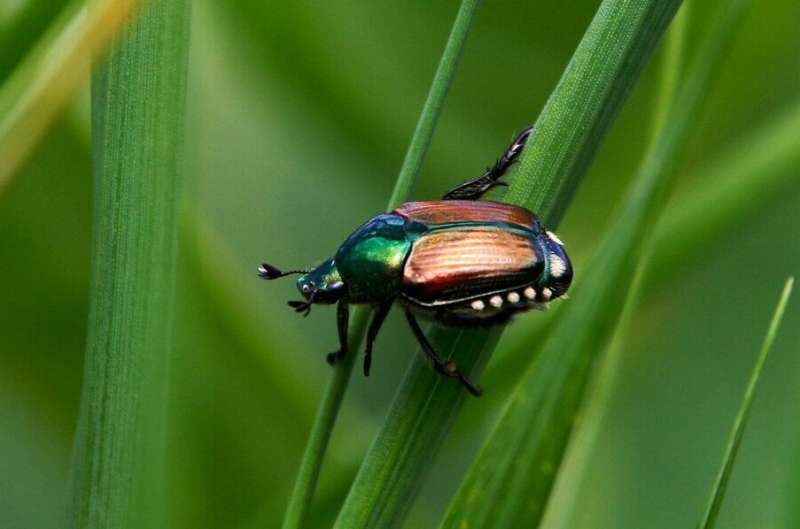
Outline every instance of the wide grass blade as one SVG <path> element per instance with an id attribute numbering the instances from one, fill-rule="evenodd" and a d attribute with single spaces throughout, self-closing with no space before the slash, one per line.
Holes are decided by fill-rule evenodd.
<path id="1" fill-rule="evenodd" d="M 4 189 L 12 176 L 30 153 L 53 121 L 87 79 L 88 68 L 93 58 L 103 51 L 114 36 L 119 32 L 138 4 L 139 0 L 91 0 L 87 2 L 74 0 L 30 52 L 0 90 L 0 194 Z"/>
<path id="2" fill-rule="evenodd" d="M 529 142 L 509 193 L 510 201 L 540 212 L 551 227 L 560 216 L 559 207 L 568 201 L 609 126 L 651 55 L 656 43 L 679 5 L 680 1 L 653 1 L 625 2 L 606 0 L 599 10 L 536 124 L 536 132 Z M 432 460 L 454 420 L 463 402 L 465 391 L 453 380 L 444 380 L 433 372 L 420 354 L 416 356 L 392 405 L 387 419 L 369 450 L 336 524 L 336 528 L 392 527 L 399 523 L 408 509 Z M 462 370 L 476 375 L 492 351 L 501 331 L 476 329 L 460 330 L 434 329 L 430 340 L 443 357 L 455 356 Z"/>
<path id="3" fill-rule="evenodd" d="M 712 494 L 699 527 L 703 529 L 713 529 L 716 525 L 716 521 L 724 498 L 728 483 L 749 416 L 758 382 L 781 323 L 793 286 L 794 278 L 790 277 L 786 282 L 771 320 L 759 354 L 750 376 L 743 398 L 736 416 L 723 458 L 723 462 L 715 481 Z"/>
<path id="4" fill-rule="evenodd" d="M 366 327 L 371 311 L 363 306 L 352 311 L 348 338 L 351 354 L 338 365 L 326 390 L 320 407 L 314 422 L 283 523 L 283 529 L 292 529 L 301 527 L 309 509 L 321 468 L 323 459 L 345 392 Z M 431 140 L 449 88 L 452 82 L 479 0 L 463 0 L 455 20 L 436 72 L 393 191 L 387 206 L 387 211 L 391 211 L 407 199 L 414 181 L 421 167 Z"/>
<path id="5" fill-rule="evenodd" d="M 724 7 L 680 89 L 660 137 L 650 150 L 634 181 L 634 187 L 619 216 L 611 226 L 597 256 L 587 268 L 581 283 L 576 286 L 570 305 L 558 321 L 538 358 L 524 375 L 498 425 L 479 455 L 448 511 L 442 527 L 502 528 L 535 527 L 540 523 L 577 416 L 594 361 L 604 349 L 618 321 L 644 244 L 652 233 L 654 222 L 666 202 L 678 160 L 688 139 L 690 128 L 709 88 L 713 73 L 730 41 L 747 1 L 737 1 Z"/>
<path id="6" fill-rule="evenodd" d="M 98 66 L 92 89 L 95 190 L 94 234 L 89 323 L 81 410 L 72 467 L 73 479 L 68 524 L 72 528 L 162 527 L 159 504 L 163 497 L 163 420 L 167 373 L 173 346 L 174 301 L 178 187 L 182 168 L 189 24 L 189 3 L 181 0 L 151 0 L 138 21 L 117 44 L 109 59 Z"/>

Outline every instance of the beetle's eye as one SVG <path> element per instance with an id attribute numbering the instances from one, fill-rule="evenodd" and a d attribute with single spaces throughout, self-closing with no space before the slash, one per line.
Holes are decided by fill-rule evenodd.
<path id="1" fill-rule="evenodd" d="M 313 285 L 307 283 L 302 286 L 301 289 L 303 293 L 308 293 L 312 291 L 313 287 Z"/>

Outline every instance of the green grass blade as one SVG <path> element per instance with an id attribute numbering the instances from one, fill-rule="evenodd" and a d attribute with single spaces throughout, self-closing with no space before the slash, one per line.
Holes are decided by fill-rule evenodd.
<path id="1" fill-rule="evenodd" d="M 682 71 L 684 67 L 686 42 L 687 38 L 690 3 L 684 3 L 676 14 L 665 39 L 663 61 L 661 67 L 658 91 L 656 97 L 652 126 L 651 149 L 655 146 L 665 126 L 678 89 Z"/>
<path id="2" fill-rule="evenodd" d="M 449 88 L 452 82 L 479 0 L 463 0 L 459 9 L 436 72 L 393 191 L 386 210 L 391 210 L 406 200 L 422 164 L 431 140 Z M 356 354 L 350 354 L 336 369 L 326 390 L 315 420 L 290 499 L 282 529 L 293 529 L 301 527 L 309 509 L 329 441 L 355 362 Z M 351 353 L 359 350 L 371 311 L 359 306 L 353 311 L 348 336 Z"/>
<path id="3" fill-rule="evenodd" d="M 607 355 L 587 395 L 581 427 L 573 434 L 565 461 L 559 476 L 557 488 L 554 488 L 542 525 L 549 528 L 567 528 L 572 526 L 576 496 L 584 482 L 587 464 L 592 454 L 614 385 L 622 358 L 623 345 L 638 307 L 642 291 L 642 269 L 639 268 L 633 280 L 619 321 L 612 337 Z M 662 59 L 658 91 L 655 97 L 657 101 L 653 117 L 650 150 L 655 147 L 665 126 L 675 99 L 685 60 L 684 55 L 691 4 L 686 2 L 677 13 L 666 37 Z M 653 249 L 650 244 L 645 262 Z"/>
<path id="4" fill-rule="evenodd" d="M 544 217 L 552 226 L 558 215 L 555 204 L 565 204 L 572 195 L 593 154 L 652 52 L 679 2 L 629 2 L 605 1 L 594 19 L 536 125 L 536 133 L 530 141 L 510 190 L 511 201 L 545 213 Z M 413 361 L 389 412 L 388 417 L 368 452 L 336 524 L 336 528 L 392 527 L 402 519 L 463 402 L 465 391 L 451 380 L 443 380 L 432 371 L 420 354 Z M 460 331 L 434 329 L 430 339 L 441 356 L 455 355 L 462 370 L 476 374 L 488 358 L 500 334 L 500 330 L 471 329 Z"/>
<path id="5" fill-rule="evenodd" d="M 64 12 L 30 52 L 0 90 L 0 194 L 4 190 L 11 178 L 33 149 L 50 125 L 85 81 L 92 58 L 105 49 L 110 40 L 119 32 L 138 4 L 138 0 L 90 0 L 84 7 L 84 2 L 75 0 Z"/>
<path id="6" fill-rule="evenodd" d="M 663 208 L 672 182 L 678 157 L 685 147 L 693 120 L 708 90 L 715 68 L 732 38 L 733 32 L 748 2 L 739 1 L 725 6 L 679 92 L 659 140 L 654 144 L 635 179 L 633 189 L 620 215 L 612 225 L 597 257 L 587 266 L 583 281 L 577 286 L 569 307 L 559 320 L 538 358 L 523 377 L 496 428 L 473 465 L 446 515 L 442 528 L 457 528 L 465 524 L 473 528 L 501 528 L 534 527 L 540 523 L 578 412 L 593 363 L 616 327 L 643 244 L 649 239 L 656 217 Z"/>
<path id="7" fill-rule="evenodd" d="M 722 465 L 716 478 L 711 496 L 701 523 L 697 526 L 703 529 L 713 529 L 716 525 L 716 521 L 724 498 L 728 483 L 749 416 L 757 386 L 766 361 L 778 331 L 793 287 L 794 280 L 791 276 L 786 282 L 771 320 L 759 354 L 750 376 L 747 387 L 735 419 L 725 451 Z"/>
<path id="8" fill-rule="evenodd" d="M 175 270 L 178 189 L 182 167 L 189 24 L 189 3 L 177 0 L 153 0 L 99 69 L 93 81 L 93 138 L 95 177 L 95 203 L 92 283 L 83 393 L 72 468 L 73 480 L 68 522 L 69 527 L 114 529 L 138 526 L 159 527 L 159 503 L 162 498 L 163 418 L 166 378 L 173 341 Z"/>
<path id="9" fill-rule="evenodd" d="M 315 417 L 292 492 L 282 527 L 288 529 L 302 527 L 309 510 L 330 438 L 355 362 L 355 355 L 351 354 L 337 366 L 323 396 L 322 401 Z M 347 338 L 351 351 L 357 351 L 363 338 L 370 313 L 368 309 L 360 307 L 351 312 L 351 320 Z"/>

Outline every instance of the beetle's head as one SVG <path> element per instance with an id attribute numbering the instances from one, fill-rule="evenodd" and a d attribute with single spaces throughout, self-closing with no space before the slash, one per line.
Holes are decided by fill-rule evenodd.
<path id="1" fill-rule="evenodd" d="M 314 303 L 330 304 L 338 301 L 344 293 L 344 284 L 332 258 L 328 259 L 312 270 L 296 270 L 284 272 L 266 263 L 259 266 L 258 271 L 260 277 L 267 280 L 271 280 L 293 274 L 303 274 L 296 280 L 296 285 L 299 291 L 306 301 L 289 301 L 288 303 L 297 312 L 301 312 L 305 315 L 309 314 L 311 307 Z"/>
<path id="2" fill-rule="evenodd" d="M 544 286 L 550 289 L 553 298 L 561 296 L 569 289 L 573 276 L 573 269 L 569 258 L 560 239 L 552 232 L 546 230 L 544 240 L 544 245 L 547 253 L 548 273 Z"/>
<path id="3" fill-rule="evenodd" d="M 344 293 L 344 284 L 333 259 L 328 259 L 317 267 L 298 278 L 296 284 L 298 289 L 307 301 L 314 303 L 332 304 L 338 301 Z"/>

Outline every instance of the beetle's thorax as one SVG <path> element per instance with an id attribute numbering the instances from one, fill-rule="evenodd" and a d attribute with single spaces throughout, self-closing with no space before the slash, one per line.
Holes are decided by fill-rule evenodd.
<path id="1" fill-rule="evenodd" d="M 348 293 L 348 299 L 355 303 L 379 303 L 396 297 L 400 291 L 403 267 L 415 236 L 414 226 L 401 216 L 393 214 L 380 214 L 367 221 L 348 237 L 338 250 L 335 259 Z"/>

